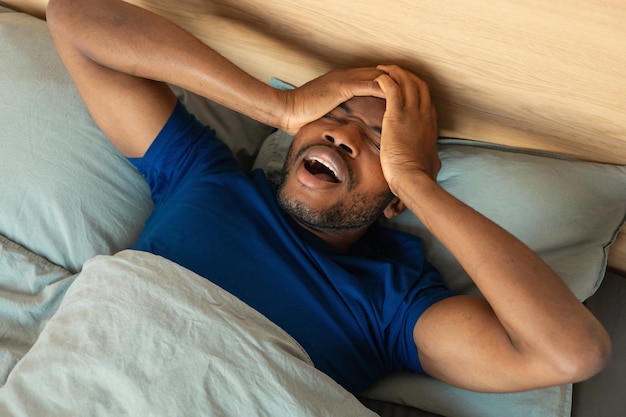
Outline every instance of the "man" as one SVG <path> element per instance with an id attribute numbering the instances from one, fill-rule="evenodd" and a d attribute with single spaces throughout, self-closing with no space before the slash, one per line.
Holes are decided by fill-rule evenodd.
<path id="1" fill-rule="evenodd" d="M 273 320 L 303 345 L 316 366 L 356 394 L 385 373 L 398 369 L 422 371 L 456 386 L 479 391 L 517 391 L 579 381 L 601 370 L 610 353 L 610 340 L 602 327 L 544 262 L 511 235 L 441 189 L 434 180 L 440 165 L 436 150 L 437 124 L 427 85 L 415 75 L 393 65 L 331 72 L 293 91 L 279 91 L 257 81 L 171 22 L 119 0 L 50 0 L 47 19 L 58 50 L 90 112 L 105 134 L 142 171 L 152 190 L 155 208 L 134 248 L 161 254 L 216 282 Z M 229 153 L 208 128 L 199 125 L 176 100 L 166 83 L 174 83 L 274 127 L 296 134 L 278 190 L 260 173 L 241 174 Z M 424 260 L 418 240 L 371 224 L 382 214 L 393 218 L 407 206 L 456 257 L 485 297 L 454 296 L 441 284 L 438 274 Z"/>

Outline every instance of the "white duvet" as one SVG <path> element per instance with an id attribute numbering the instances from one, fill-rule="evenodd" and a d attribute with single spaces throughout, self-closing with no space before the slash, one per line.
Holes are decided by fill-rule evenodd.
<path id="1" fill-rule="evenodd" d="M 59 308 L 47 324 L 31 349 L 12 370 L 0 392 L 0 416 L 6 416 L 294 416 L 370 416 L 374 415 L 349 393 L 313 367 L 307 355 L 291 337 L 260 314 L 209 281 L 163 258 L 143 252 L 125 251 L 113 256 L 99 256 L 88 262 L 70 287 Z"/>

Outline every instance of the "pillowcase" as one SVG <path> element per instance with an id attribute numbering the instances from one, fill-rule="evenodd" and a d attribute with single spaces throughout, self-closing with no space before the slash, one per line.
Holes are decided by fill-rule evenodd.
<path id="1" fill-rule="evenodd" d="M 612 244 L 624 222 L 626 214 L 626 167 L 577 161 L 558 156 L 472 141 L 446 139 L 440 141 L 439 154 L 442 161 L 442 168 L 437 179 L 442 187 L 512 233 L 534 250 L 560 275 L 581 301 L 594 293 L 604 277 L 608 247 Z M 407 405 L 446 416 L 521 417 L 532 415 L 570 417 L 573 386 L 567 385 L 513 394 L 489 394 L 473 392 L 456 388 L 424 375 L 399 373 L 385 378 L 363 395 L 370 398 Z M 461 293 L 477 294 L 478 290 L 459 264 L 412 213 L 407 211 L 395 219 L 382 221 L 385 225 L 417 235 L 423 239 L 427 257 L 442 273 L 445 282 L 452 289 Z M 270 135 L 261 148 L 254 167 L 265 169 L 269 178 L 278 182 L 292 137 L 282 131 Z"/>
<path id="2" fill-rule="evenodd" d="M 579 161 L 556 155 L 467 140 L 441 139 L 439 145 L 439 155 L 443 165 L 436 180 L 443 188 L 504 228 L 524 242 L 552 267 L 581 301 L 592 295 L 600 284 L 605 272 L 609 248 L 626 220 L 626 167 Z M 393 219 L 381 219 L 384 225 L 419 236 L 423 240 L 427 257 L 441 272 L 447 285 L 458 293 L 477 294 L 478 290 L 465 272 L 452 256 L 413 214 L 408 211 Z M 269 136 L 261 148 L 254 167 L 264 169 L 271 180 L 278 181 L 292 137 L 281 130 Z"/>
<path id="3" fill-rule="evenodd" d="M 109 142 L 92 120 L 74 86 L 54 47 L 45 22 L 29 15 L 2 9 L 0 17 L 0 120 L 0 176 L 4 180 L 0 182 L 0 233 L 55 263 L 73 271 L 78 271 L 86 260 L 98 254 L 112 254 L 133 244 L 152 208 L 148 187 L 139 173 Z M 201 120 L 211 125 L 232 148 L 242 167 L 249 168 L 263 139 L 271 132 L 271 128 L 180 89 L 175 89 L 179 98 Z"/>
<path id="4" fill-rule="evenodd" d="M 443 167 L 437 179 L 443 188 L 513 234 L 532 249 L 549 264 L 581 301 L 591 296 L 599 286 L 605 273 L 609 249 L 624 223 L 626 214 L 626 167 L 579 161 L 545 153 L 523 150 L 492 144 L 449 139 L 441 141 L 440 156 Z M 428 259 L 440 270 L 450 288 L 462 293 L 477 293 L 477 289 L 447 250 L 433 237 L 416 217 L 407 212 L 397 218 L 386 222 L 388 226 L 404 230 L 419 236 L 424 240 Z"/>

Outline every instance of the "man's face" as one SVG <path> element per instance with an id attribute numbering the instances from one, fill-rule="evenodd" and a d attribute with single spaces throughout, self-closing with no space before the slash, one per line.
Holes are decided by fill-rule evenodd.
<path id="1" fill-rule="evenodd" d="M 365 229 L 377 219 L 393 198 L 382 172 L 379 155 L 379 146 L 382 120 L 385 109 L 385 101 L 374 97 L 356 97 L 339 106 L 324 117 L 301 128 L 295 137 L 286 160 L 278 196 L 280 206 L 297 221 L 306 227 L 325 234 L 334 234 Z"/>

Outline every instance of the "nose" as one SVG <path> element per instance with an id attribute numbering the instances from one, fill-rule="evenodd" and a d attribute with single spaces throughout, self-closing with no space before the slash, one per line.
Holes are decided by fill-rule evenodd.
<path id="1" fill-rule="evenodd" d="M 358 127 L 350 124 L 344 124 L 346 125 L 339 126 L 333 129 L 327 130 L 324 134 L 324 138 L 343 150 L 352 157 L 358 156 L 359 150 L 358 141 L 360 140 L 361 134 Z"/>
<path id="2" fill-rule="evenodd" d="M 325 139 L 334 144 L 335 144 L 349 154 L 352 154 L 353 152 L 352 148 L 348 145 L 342 142 L 337 141 L 334 136 L 329 135 L 331 134 L 325 134 Z"/>

